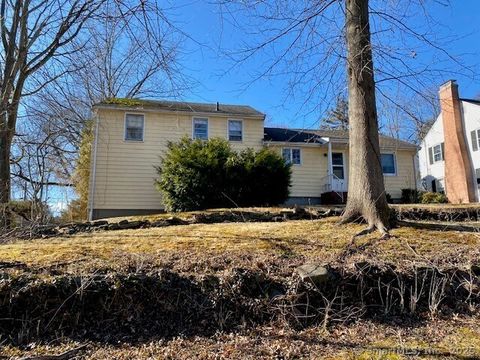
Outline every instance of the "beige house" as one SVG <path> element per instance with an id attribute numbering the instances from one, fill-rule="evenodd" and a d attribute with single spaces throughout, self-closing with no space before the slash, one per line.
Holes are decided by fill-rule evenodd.
<path id="1" fill-rule="evenodd" d="M 116 100 L 95 105 L 95 137 L 92 154 L 89 202 L 89 218 L 94 219 L 113 216 L 154 213 L 163 210 L 161 195 L 155 188 L 154 180 L 157 176 L 155 166 L 159 165 L 161 154 L 165 151 L 168 141 L 176 141 L 187 135 L 200 139 L 219 137 L 227 139 L 234 149 L 242 150 L 248 147 L 256 149 L 266 146 L 276 149 L 287 161 L 292 163 L 292 184 L 288 204 L 315 204 L 345 200 L 348 183 L 348 133 L 340 131 L 296 130 L 264 127 L 265 115 L 249 106 L 137 100 Z M 382 161 L 385 177 L 386 191 L 394 198 L 400 198 L 402 188 L 416 188 L 415 145 L 388 137 L 381 136 Z"/>

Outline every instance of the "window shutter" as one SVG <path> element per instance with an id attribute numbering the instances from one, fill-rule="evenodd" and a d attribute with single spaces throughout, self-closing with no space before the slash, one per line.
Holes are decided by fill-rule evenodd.
<path id="1" fill-rule="evenodd" d="M 475 130 L 471 132 L 472 148 L 473 151 L 478 151 L 478 143 L 477 134 L 476 130 Z"/>
<path id="2" fill-rule="evenodd" d="M 445 151 L 444 142 L 442 142 L 441 145 L 441 159 L 444 160 L 445 158 Z"/>
<path id="3" fill-rule="evenodd" d="M 432 165 L 434 161 L 432 160 L 434 160 L 433 157 L 433 151 L 432 147 L 429 147 L 428 149 L 429 157 L 429 161 L 430 165 Z"/>

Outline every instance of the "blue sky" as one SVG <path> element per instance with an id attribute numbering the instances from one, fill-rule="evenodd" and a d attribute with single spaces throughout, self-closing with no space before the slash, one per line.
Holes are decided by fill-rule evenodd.
<path id="1" fill-rule="evenodd" d="M 303 112 L 298 101 L 284 101 L 288 75 L 262 79 L 247 87 L 245 85 L 256 71 L 263 66 L 265 59 L 259 56 L 239 67 L 229 70 L 232 64 L 219 49 L 242 43 L 248 36 L 229 24 L 222 21 L 218 5 L 203 1 L 182 1 L 176 4 L 176 19 L 180 27 L 194 39 L 206 46 L 200 46 L 192 41 L 186 41 L 183 45 L 184 49 L 182 66 L 187 75 L 195 79 L 197 84 L 193 89 L 184 95 L 183 99 L 189 101 L 230 103 L 251 105 L 267 114 L 267 124 L 296 127 L 310 127 L 318 125 L 319 112 L 309 113 Z M 476 0 L 451 1 L 450 6 L 444 6 L 432 1 L 426 3 L 431 18 L 440 24 L 434 28 L 439 38 L 458 37 L 455 41 L 448 41 L 448 51 L 458 59 L 471 65 L 477 77 L 445 74 L 443 79 L 437 78 L 430 86 L 435 89 L 443 81 L 453 77 L 457 79 L 462 97 L 473 97 L 480 94 L 480 43 L 479 39 L 480 29 L 480 2 Z M 435 59 L 438 55 L 427 48 L 418 58 Z M 421 13 L 413 19 L 411 24 L 421 29 L 424 19 Z M 444 61 L 440 64 L 446 71 L 453 68 L 453 62 Z M 241 23 L 245 20 L 241 14 L 235 19 Z M 418 53 L 422 51 L 417 44 L 413 45 Z"/>

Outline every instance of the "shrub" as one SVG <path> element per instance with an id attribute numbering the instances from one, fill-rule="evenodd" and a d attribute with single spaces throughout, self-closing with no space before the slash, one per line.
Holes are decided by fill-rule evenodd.
<path id="1" fill-rule="evenodd" d="M 404 203 L 416 203 L 420 202 L 420 197 L 421 199 L 422 192 L 418 191 L 419 190 L 406 188 L 401 190 L 401 202 Z"/>
<path id="2" fill-rule="evenodd" d="M 290 184 L 290 166 L 286 165 L 281 156 L 269 149 L 263 149 L 259 151 L 248 149 L 239 153 L 232 150 L 229 143 L 222 139 L 212 139 L 205 141 L 184 138 L 178 143 L 170 142 L 166 153 L 157 169 L 159 176 L 156 182 L 157 187 L 162 193 L 165 206 L 171 211 L 183 211 L 224 207 L 276 205 L 285 201 L 288 196 L 288 188 Z"/>
<path id="3" fill-rule="evenodd" d="M 286 165 L 282 157 L 270 149 L 264 148 L 256 152 L 252 149 L 248 149 L 232 157 L 227 165 L 227 171 L 228 187 L 225 193 L 240 206 L 261 206 L 277 205 L 288 199 L 291 173 L 290 166 Z"/>
<path id="4" fill-rule="evenodd" d="M 436 192 L 425 192 L 421 194 L 421 203 L 425 204 L 434 203 L 445 203 L 449 202 L 445 194 Z"/>

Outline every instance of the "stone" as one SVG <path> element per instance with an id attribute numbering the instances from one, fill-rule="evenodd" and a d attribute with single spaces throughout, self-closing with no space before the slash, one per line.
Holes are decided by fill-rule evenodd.
<path id="1" fill-rule="evenodd" d="M 104 226 L 102 225 L 107 225 L 108 223 L 108 221 L 104 220 L 97 220 L 99 221 L 94 221 L 91 226 L 95 227 Z"/>
<path id="2" fill-rule="evenodd" d="M 128 221 L 124 222 L 122 221 L 118 223 L 118 224 L 121 229 L 136 229 L 142 227 L 145 223 L 142 221 Z"/>
<path id="3" fill-rule="evenodd" d="M 310 281 L 317 285 L 321 284 L 327 281 L 329 277 L 329 272 L 326 267 L 319 264 L 305 264 L 296 268 L 296 271 L 302 280 L 303 281 L 309 280 Z"/>
<path id="4" fill-rule="evenodd" d="M 190 223 L 186 221 L 177 217 L 173 216 L 166 219 L 166 221 L 171 225 L 186 225 Z"/>
<path id="5" fill-rule="evenodd" d="M 163 220 L 158 220 L 151 223 L 151 227 L 165 227 L 170 225 L 167 221 Z"/>

